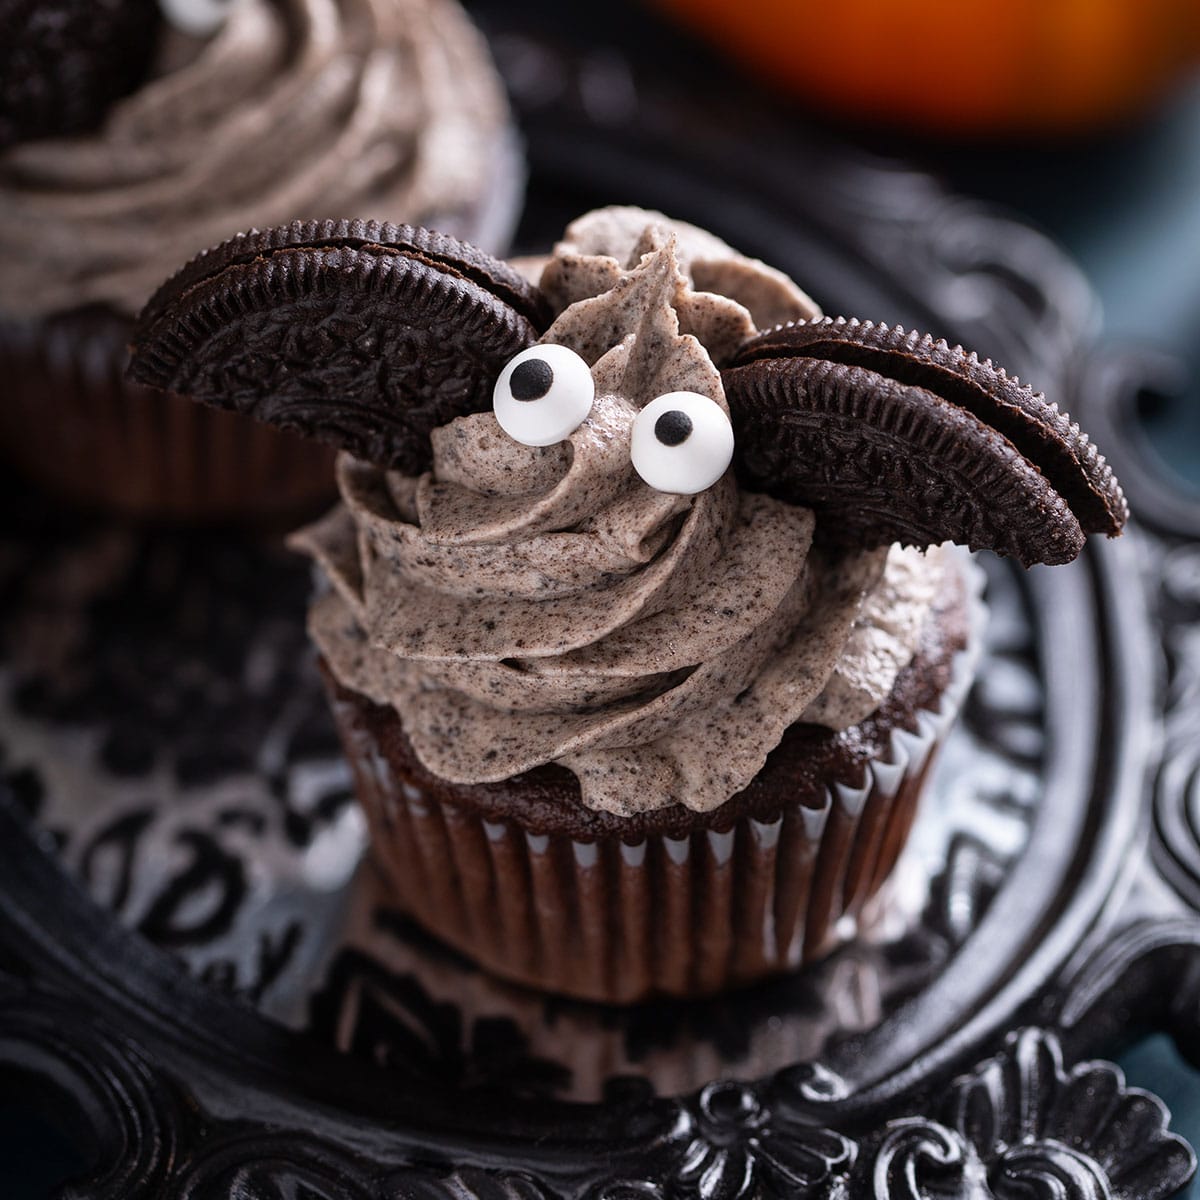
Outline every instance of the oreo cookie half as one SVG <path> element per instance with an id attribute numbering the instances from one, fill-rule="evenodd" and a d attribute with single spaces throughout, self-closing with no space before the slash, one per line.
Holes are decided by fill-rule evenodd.
<path id="1" fill-rule="evenodd" d="M 0 0 L 0 150 L 17 142 L 84 132 L 98 126 L 114 100 L 135 90 L 148 74 L 162 19 L 157 0 Z"/>
<path id="2" fill-rule="evenodd" d="M 134 331 L 130 375 L 135 381 L 241 413 L 349 451 L 370 462 L 416 474 L 431 462 L 430 431 L 458 416 L 489 408 L 495 377 L 511 357 L 534 342 L 549 320 L 541 293 L 505 264 L 448 236 L 420 228 L 363 221 L 301 222 L 240 236 L 196 258 L 160 289 L 143 310 Z"/>
<path id="3" fill-rule="evenodd" d="M 899 328 L 840 318 L 825 318 L 768 331 L 743 345 L 722 374 L 736 436 L 736 466 L 745 485 L 817 511 L 819 532 L 827 543 L 864 548 L 899 542 L 923 547 L 949 540 L 1016 558 L 1025 565 L 1068 562 L 1078 555 L 1088 533 L 1118 534 L 1128 516 L 1126 501 L 1110 468 L 1075 423 L 1042 396 L 975 354 Z"/>

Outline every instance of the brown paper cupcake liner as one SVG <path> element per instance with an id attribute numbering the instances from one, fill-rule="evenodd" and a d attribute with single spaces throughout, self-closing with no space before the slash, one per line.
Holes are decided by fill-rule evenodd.
<path id="1" fill-rule="evenodd" d="M 211 521 L 243 517 L 274 525 L 316 512 L 333 495 L 332 452 L 298 437 L 176 397 L 157 394 L 124 380 L 130 322 L 115 311 L 96 308 L 38 322 L 0 322 L 0 371 L 6 382 L 0 410 L 0 450 L 20 470 L 46 490 L 73 503 L 148 519 Z"/>
<path id="2" fill-rule="evenodd" d="M 393 886 L 397 904 L 429 929 L 496 975 L 542 989 L 591 1000 L 625 1004 L 654 994 L 698 996 L 786 971 L 827 953 L 853 933 L 865 905 L 890 873 L 909 835 L 926 775 L 969 687 L 978 651 L 981 603 L 972 584 L 969 646 L 953 656 L 950 681 L 934 711 L 917 710 L 914 730 L 892 729 L 887 754 L 866 765 L 860 784 L 833 782 L 819 807 L 793 806 L 769 822 L 744 815 L 725 831 L 699 827 L 683 838 L 649 835 L 631 845 L 617 838 L 585 842 L 563 835 L 528 832 L 513 820 L 490 820 L 462 805 L 432 798 L 411 779 L 400 777 L 360 713 L 360 697 L 339 689 L 335 713 L 372 831 L 372 849 Z"/>

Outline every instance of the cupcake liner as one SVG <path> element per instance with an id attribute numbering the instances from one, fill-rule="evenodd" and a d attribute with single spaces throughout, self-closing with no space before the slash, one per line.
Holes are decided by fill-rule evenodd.
<path id="1" fill-rule="evenodd" d="M 908 837 L 924 781 L 970 684 L 978 649 L 981 608 L 976 587 L 971 598 L 969 646 L 953 655 L 951 677 L 935 710 L 917 710 L 914 730 L 893 729 L 887 754 L 865 765 L 860 783 L 834 782 L 819 807 L 794 806 L 769 822 L 744 815 L 726 830 L 698 827 L 685 837 L 648 836 L 631 845 L 616 838 L 588 843 L 563 835 L 529 833 L 513 820 L 490 820 L 458 804 L 432 798 L 412 780 L 400 777 L 361 715 L 365 699 L 337 688 L 334 711 L 372 831 L 372 850 L 394 888 L 396 903 L 444 940 L 502 978 L 581 998 L 623 1004 L 655 994 L 697 996 L 785 971 L 819 957 L 853 934 L 866 903 L 889 875 Z"/>
<path id="2" fill-rule="evenodd" d="M 15 465 L 44 488 L 75 503 L 153 519 L 215 520 L 246 516 L 272 523 L 288 521 L 317 510 L 334 494 L 331 450 L 229 413 L 210 410 L 176 396 L 164 396 L 129 383 L 124 378 L 130 322 L 115 312 L 94 308 L 40 322 L 0 322 L 0 368 L 7 383 L 4 405 L 0 405 L 0 448 Z"/>

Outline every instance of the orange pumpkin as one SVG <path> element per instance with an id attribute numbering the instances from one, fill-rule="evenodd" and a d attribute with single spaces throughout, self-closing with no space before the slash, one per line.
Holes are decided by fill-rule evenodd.
<path id="1" fill-rule="evenodd" d="M 1109 125 L 1135 114 L 1160 96 L 1187 68 L 1200 62 L 1200 0 L 657 0 L 760 75 L 842 115 L 948 133 L 1064 133 Z"/>

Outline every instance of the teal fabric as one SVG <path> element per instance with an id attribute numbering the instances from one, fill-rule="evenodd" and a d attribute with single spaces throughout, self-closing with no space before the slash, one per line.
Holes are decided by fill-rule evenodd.
<path id="1" fill-rule="evenodd" d="M 1160 1035 L 1144 1040 L 1121 1058 L 1120 1064 L 1126 1074 L 1127 1084 L 1151 1091 L 1165 1102 L 1172 1115 L 1170 1128 L 1185 1138 L 1194 1147 L 1200 1146 L 1200 1073 L 1183 1060 L 1168 1037 Z M 1195 1180 L 1179 1195 L 1190 1200 L 1200 1200 L 1200 1181 Z"/>

